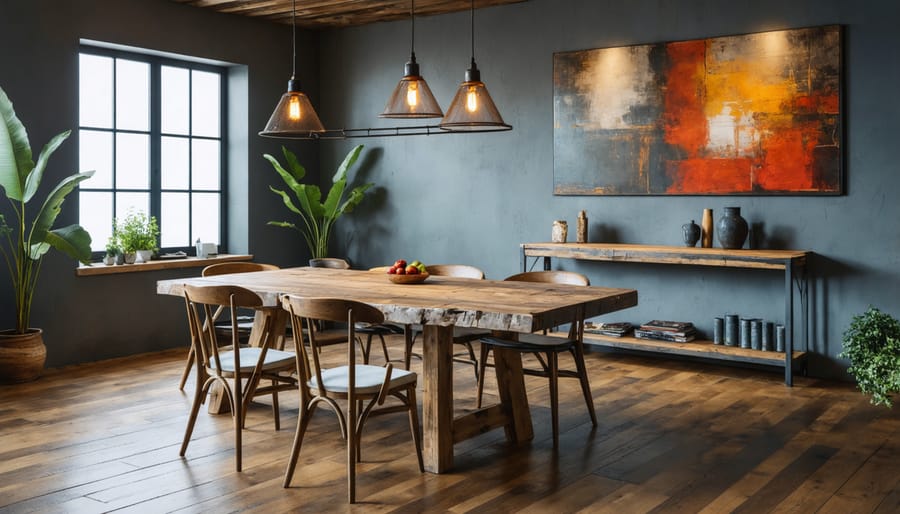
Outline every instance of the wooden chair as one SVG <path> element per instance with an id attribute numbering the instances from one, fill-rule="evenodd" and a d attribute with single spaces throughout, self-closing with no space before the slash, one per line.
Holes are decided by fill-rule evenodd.
<path id="1" fill-rule="evenodd" d="M 584 397 L 592 423 L 596 427 L 597 421 L 584 359 L 583 332 L 584 314 L 580 311 L 572 321 L 567 338 L 556 337 L 537 334 L 520 334 L 518 342 L 492 336 L 481 338 L 480 369 L 477 390 L 477 407 L 481 408 L 485 371 L 488 355 L 494 347 L 501 347 L 534 354 L 541 365 L 541 369 L 523 369 L 523 374 L 546 377 L 549 381 L 553 438 L 554 447 L 558 446 L 559 439 L 558 398 L 558 377 L 579 379 Z M 510 281 L 536 282 L 587 286 L 591 284 L 586 276 L 574 272 L 558 271 L 538 271 L 518 274 L 504 279 Z M 558 355 L 568 351 L 574 358 L 576 370 L 558 370 Z"/>
<path id="2" fill-rule="evenodd" d="M 320 404 L 330 407 L 338 416 L 342 435 L 347 441 L 348 483 L 349 503 L 355 503 L 356 464 L 361 458 L 360 446 L 362 430 L 369 416 L 393 412 L 407 411 L 420 470 L 424 472 L 415 394 L 417 375 L 407 370 L 397 369 L 389 362 L 383 367 L 356 363 L 355 345 L 348 344 L 347 364 L 324 370 L 320 363 L 316 333 L 313 328 L 315 320 L 347 323 L 349 340 L 356 338 L 356 326 L 360 323 L 383 323 L 384 316 L 377 308 L 359 302 L 337 299 L 307 298 L 288 296 L 283 299 L 283 307 L 290 312 L 294 334 L 302 333 L 304 319 L 310 342 L 309 352 L 301 345 L 296 353 L 297 367 L 299 371 L 300 410 L 298 423 L 283 484 L 285 488 L 289 487 L 301 449 L 303 438 L 312 416 Z M 373 408 L 383 405 L 388 395 L 397 398 L 402 404 L 377 409 Z M 338 399 L 346 400 L 347 412 L 346 418 L 339 404 Z"/>
<path id="3" fill-rule="evenodd" d="M 296 371 L 296 361 L 293 353 L 268 348 L 270 337 L 263 337 L 261 347 L 241 347 L 238 341 L 238 308 L 262 308 L 262 300 L 256 293 L 237 286 L 198 286 L 184 285 L 184 295 L 191 334 L 191 342 L 195 356 L 197 383 L 188 423 L 179 455 L 184 457 L 201 406 L 212 383 L 218 383 L 229 404 L 234 419 L 236 470 L 241 472 L 241 461 L 242 449 L 241 434 L 250 400 L 257 394 L 272 394 L 273 412 L 278 430 L 278 392 L 296 387 L 296 380 L 280 373 Z M 214 321 L 225 311 L 229 312 L 232 329 L 231 349 L 219 348 Z M 267 333 L 272 330 L 271 317 L 265 317 L 264 327 L 257 327 Z M 259 387 L 260 379 L 272 380 L 272 386 Z M 246 390 L 242 390 L 242 379 L 247 381 Z"/>
<path id="4" fill-rule="evenodd" d="M 242 262 L 227 262 L 214 264 L 204 267 L 201 273 L 202 277 L 227 274 L 252 272 L 278 270 L 278 266 L 270 264 L 240 261 Z M 239 341 L 243 343 L 248 339 L 253 325 L 253 316 L 238 315 Z M 179 384 L 179 390 L 183 390 L 191 370 L 194 364 L 195 356 L 193 347 L 191 347 Z M 216 324 L 216 334 L 227 340 L 231 340 L 231 325 L 227 322 Z"/>
<path id="5" fill-rule="evenodd" d="M 454 327 L 453 343 L 465 346 L 466 353 L 455 353 L 453 357 L 454 362 L 472 365 L 477 381 L 479 376 L 478 360 L 471 343 L 491 334 L 490 331 L 465 327 Z M 484 272 L 475 266 L 455 264 L 426 265 L 427 272 L 432 275 L 481 280 L 485 278 Z M 405 342 L 404 362 L 406 369 L 410 368 L 412 355 L 416 355 L 412 351 L 416 339 L 423 329 L 420 325 L 407 326 Z"/>

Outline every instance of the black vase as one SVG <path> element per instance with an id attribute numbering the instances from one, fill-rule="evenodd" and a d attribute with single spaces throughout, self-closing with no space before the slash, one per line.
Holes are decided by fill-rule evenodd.
<path id="1" fill-rule="evenodd" d="M 747 222 L 740 214 L 740 207 L 725 207 L 723 216 L 718 221 L 716 227 L 716 234 L 722 248 L 731 249 L 737 249 L 742 248 L 747 237 L 748 233 L 748 226 Z"/>
<path id="2" fill-rule="evenodd" d="M 693 219 L 689 224 L 685 224 L 682 226 L 683 234 L 683 239 L 686 246 L 691 247 L 695 246 L 699 240 L 701 236 L 701 230 L 700 226 L 695 223 Z"/>

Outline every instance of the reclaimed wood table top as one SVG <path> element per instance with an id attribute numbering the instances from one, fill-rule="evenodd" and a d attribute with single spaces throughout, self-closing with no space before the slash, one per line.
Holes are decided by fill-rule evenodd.
<path id="1" fill-rule="evenodd" d="M 629 289 L 538 283 L 464 279 L 431 275 L 426 282 L 419 284 L 394 284 L 382 273 L 367 271 L 301 267 L 272 271 L 159 281 L 156 289 L 159 294 L 182 295 L 182 284 L 226 284 L 242 286 L 259 294 L 266 305 L 277 306 L 280 295 L 289 294 L 311 297 L 331 297 L 352 299 L 373 305 L 384 312 L 387 321 L 406 324 L 453 325 L 514 332 L 531 332 L 571 321 L 576 308 L 584 306 L 584 317 L 591 317 L 637 305 L 637 291 Z"/>

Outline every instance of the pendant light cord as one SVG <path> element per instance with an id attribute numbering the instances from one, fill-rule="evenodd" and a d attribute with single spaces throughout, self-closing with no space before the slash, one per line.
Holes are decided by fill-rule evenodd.
<path id="1" fill-rule="evenodd" d="M 473 66 L 475 61 L 474 57 L 475 51 L 474 21 L 475 4 L 475 0 L 471 0 L 471 17 L 470 21 L 471 27 L 470 26 L 471 40 L 471 59 Z"/>
<path id="2" fill-rule="evenodd" d="M 411 55 L 414 57 L 415 26 L 415 18 L 414 14 L 415 10 L 415 0 L 411 0 Z"/>
<path id="3" fill-rule="evenodd" d="M 292 0 L 292 74 L 291 79 L 294 80 L 296 73 L 296 24 L 295 20 L 296 16 L 296 0 Z"/>

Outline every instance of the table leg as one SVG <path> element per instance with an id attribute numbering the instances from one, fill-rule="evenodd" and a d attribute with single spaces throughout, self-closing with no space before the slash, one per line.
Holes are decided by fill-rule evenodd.
<path id="1" fill-rule="evenodd" d="M 434 473 L 441 473 L 450 470 L 453 464 L 453 373 L 452 350 L 453 326 L 424 325 L 423 334 L 423 383 L 424 387 L 423 402 L 423 457 L 425 470 Z"/>
<path id="2" fill-rule="evenodd" d="M 282 349 L 284 345 L 285 330 L 289 314 L 282 308 L 267 308 L 256 310 L 249 340 L 250 346 L 259 347 L 268 338 L 269 348 Z M 210 389 L 208 401 L 208 414 L 222 414 L 230 412 L 230 407 L 227 401 L 227 397 L 222 393 L 221 386 L 217 383 L 213 383 Z M 273 318 L 271 328 L 267 333 L 265 329 L 267 316 Z"/>
<path id="3" fill-rule="evenodd" d="M 497 376 L 500 401 L 509 416 L 505 429 L 507 440 L 517 443 L 533 440 L 533 429 L 524 381 L 521 353 L 516 351 L 495 346 L 493 350 L 494 363 Z"/>

